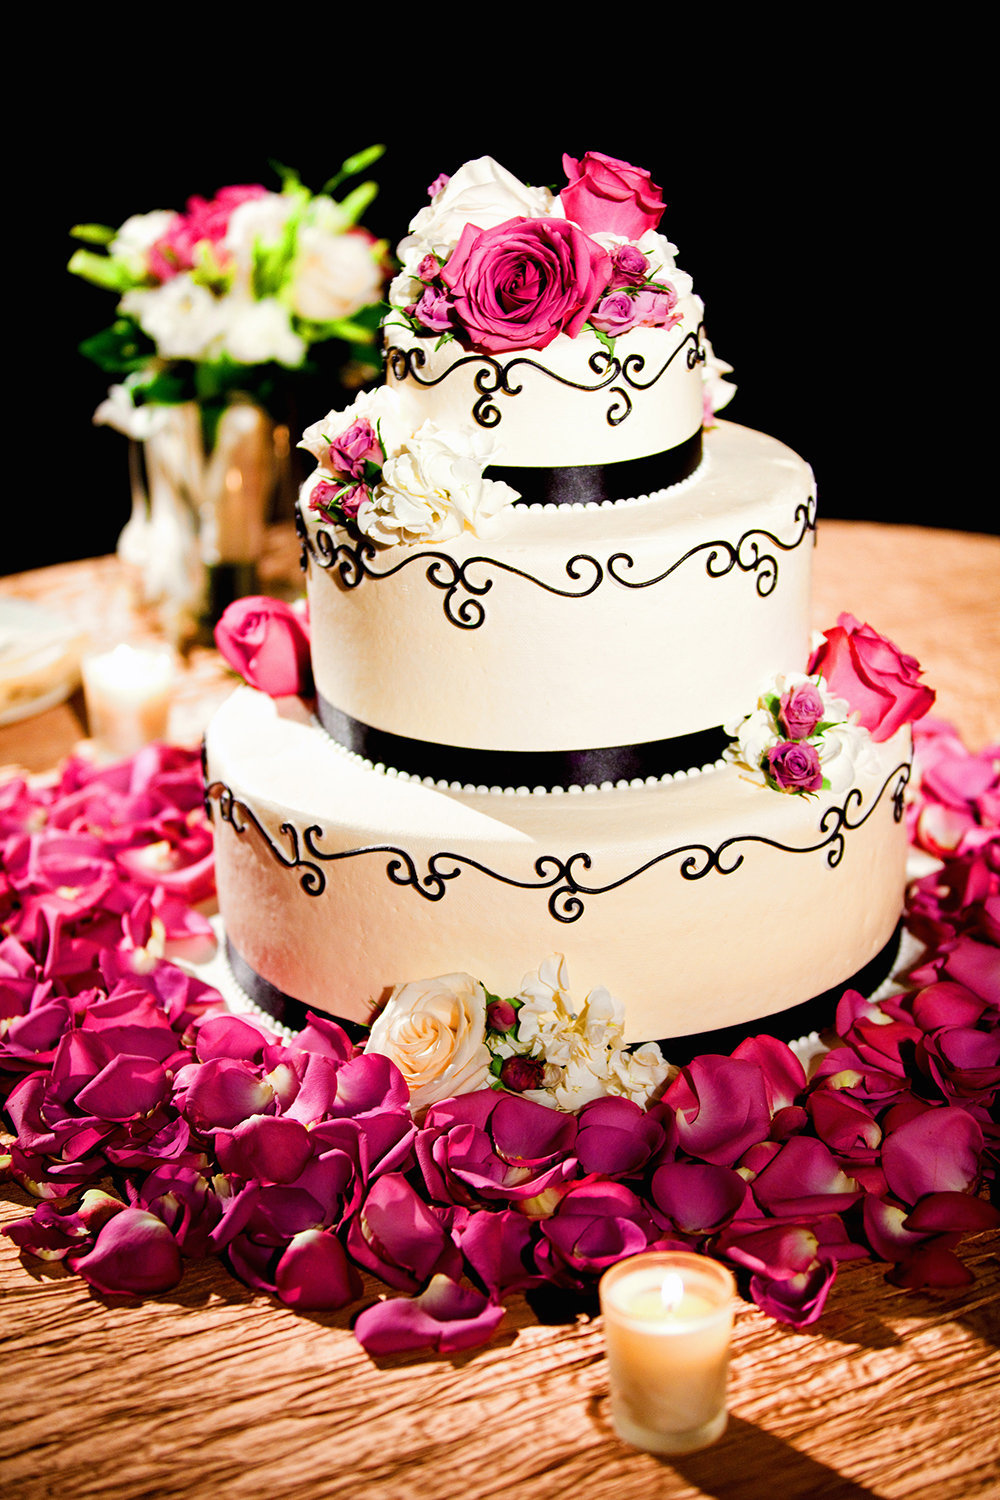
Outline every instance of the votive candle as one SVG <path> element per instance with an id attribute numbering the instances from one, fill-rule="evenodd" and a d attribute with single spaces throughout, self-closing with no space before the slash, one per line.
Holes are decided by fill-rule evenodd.
<path id="1" fill-rule="evenodd" d="M 81 665 L 84 693 L 91 736 L 102 749 L 118 755 L 128 755 L 166 734 L 171 694 L 175 672 L 173 653 L 166 646 L 135 647 L 123 642 L 109 651 L 85 657 Z"/>
<path id="2" fill-rule="evenodd" d="M 631 1445 L 654 1453 L 679 1454 L 706 1446 L 720 1437 L 727 1423 L 726 1385 L 733 1319 L 735 1285 L 731 1272 L 717 1261 L 686 1252 L 653 1251 L 622 1260 L 603 1274 L 599 1290 L 608 1365 L 612 1419 L 617 1434 Z"/>

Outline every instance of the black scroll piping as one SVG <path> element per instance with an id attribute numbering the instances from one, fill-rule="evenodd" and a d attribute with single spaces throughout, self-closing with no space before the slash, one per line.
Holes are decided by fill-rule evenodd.
<path id="1" fill-rule="evenodd" d="M 662 776 L 712 763 L 720 758 L 731 737 L 720 726 L 684 735 L 630 745 L 556 751 L 510 751 L 466 747 L 425 741 L 375 728 L 337 708 L 320 694 L 315 705 L 318 718 L 333 740 L 376 765 L 385 765 L 416 776 L 473 786 L 546 788 L 596 785 Z"/>
<path id="2" fill-rule="evenodd" d="M 339 540 L 322 526 L 311 535 L 297 506 L 296 523 L 301 542 L 303 567 L 310 557 L 345 589 L 357 588 L 365 579 L 376 581 L 391 577 L 408 567 L 426 563 L 426 581 L 443 593 L 443 611 L 450 623 L 461 629 L 478 629 L 487 618 L 482 599 L 494 585 L 491 577 L 474 578 L 471 570 L 488 569 L 517 576 L 549 593 L 567 599 L 583 599 L 596 591 L 607 578 L 628 589 L 646 588 L 663 582 L 693 557 L 707 553 L 705 565 L 709 578 L 721 578 L 734 569 L 755 574 L 757 595 L 767 598 L 778 583 L 778 561 L 773 552 L 761 548 L 760 539 L 766 540 L 775 549 L 786 552 L 795 551 L 816 527 L 816 501 L 813 497 L 795 508 L 794 519 L 800 529 L 790 542 L 758 527 L 747 531 L 734 543 L 721 538 L 699 543 L 655 576 L 642 580 L 628 577 L 626 570 L 636 566 L 628 553 L 616 552 L 603 563 L 590 554 L 576 553 L 565 564 L 566 577 L 581 586 L 563 589 L 499 559 L 477 554 L 461 563 L 444 551 L 412 551 L 386 569 L 371 566 L 381 550 L 354 527 L 347 528 L 350 541 Z"/>
<path id="3" fill-rule="evenodd" d="M 796 550 L 810 533 L 816 530 L 816 497 L 810 497 L 805 503 L 795 507 L 794 518 L 800 528 L 791 541 L 784 541 L 773 533 L 762 528 L 754 528 L 744 533 L 735 544 L 725 540 L 716 540 L 698 544 L 664 570 L 650 578 L 642 580 L 628 577 L 623 570 L 634 567 L 633 558 L 621 551 L 608 558 L 606 565 L 608 575 L 625 588 L 645 588 L 662 582 L 691 558 L 707 552 L 705 566 L 707 575 L 712 578 L 721 578 L 736 568 L 745 573 L 754 573 L 757 594 L 763 598 L 772 594 L 778 580 L 778 562 L 773 553 L 761 548 L 761 538 L 779 551 L 790 552 Z"/>
<path id="4" fill-rule="evenodd" d="M 221 817 L 241 836 L 252 826 L 281 865 L 301 872 L 299 884 L 307 896 L 320 896 L 327 885 L 323 864 L 370 855 L 388 856 L 385 874 L 394 885 L 411 888 L 419 897 L 434 903 L 444 898 L 449 884 L 469 868 L 507 887 L 548 892 L 547 908 L 553 920 L 568 924 L 577 921 L 585 912 L 584 898 L 598 897 L 634 881 L 649 870 L 669 860 L 679 859 L 678 872 L 685 881 L 700 880 L 713 871 L 727 877 L 742 866 L 745 855 L 739 846 L 757 844 L 790 854 L 813 854 L 825 849 L 827 866 L 837 868 L 843 856 L 846 836 L 866 823 L 888 791 L 892 803 L 894 821 L 898 823 L 904 815 L 903 796 L 912 769 L 907 761 L 896 766 L 860 817 L 854 816 L 864 805 L 863 794 L 851 787 L 842 807 L 830 806 L 820 819 L 819 830 L 823 837 L 808 846 L 790 845 L 757 834 L 733 835 L 714 849 L 704 844 L 684 844 L 664 851 L 628 873 L 603 885 L 585 883 L 594 860 L 583 850 L 563 859 L 556 855 L 540 855 L 534 862 L 535 880 L 525 880 L 497 871 L 467 855 L 443 850 L 428 857 L 423 875 L 413 857 L 399 846 L 379 845 L 329 851 L 320 847 L 325 833 L 316 823 L 298 833 L 288 822 L 281 825 L 280 834 L 289 840 L 289 853 L 277 846 L 253 812 L 222 783 L 216 781 L 206 788 L 207 805 L 217 799 Z"/>
<path id="5" fill-rule="evenodd" d="M 606 422 L 615 428 L 627 419 L 634 407 L 628 391 L 644 391 L 653 387 L 683 352 L 688 370 L 705 361 L 706 351 L 702 340 L 703 324 L 679 342 L 662 365 L 646 378 L 646 359 L 638 353 L 629 353 L 622 360 L 603 346 L 590 356 L 587 364 L 595 377 L 595 383 L 586 384 L 563 375 L 527 355 L 517 354 L 514 358 L 502 360 L 485 353 L 472 353 L 461 356 L 439 375 L 426 377 L 422 374 L 427 358 L 426 351 L 417 345 L 406 349 L 388 344 L 385 353 L 387 366 L 394 380 L 401 383 L 407 379 L 426 389 L 436 387 L 465 365 L 479 365 L 472 382 L 478 394 L 470 413 L 479 426 L 489 429 L 501 424 L 502 413 L 494 398 L 499 395 L 514 397 L 523 392 L 523 385 L 514 373 L 521 367 L 529 368 L 562 386 L 590 394 L 606 390 L 613 398 L 606 411 Z"/>

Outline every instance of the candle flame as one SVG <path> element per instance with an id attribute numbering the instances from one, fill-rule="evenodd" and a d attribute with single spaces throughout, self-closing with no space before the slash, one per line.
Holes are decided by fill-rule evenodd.
<path id="1" fill-rule="evenodd" d="M 681 1277 L 676 1271 L 667 1271 L 664 1276 L 661 1291 L 662 1300 L 666 1310 L 671 1313 L 676 1310 L 683 1298 L 684 1292 L 684 1285 Z"/>

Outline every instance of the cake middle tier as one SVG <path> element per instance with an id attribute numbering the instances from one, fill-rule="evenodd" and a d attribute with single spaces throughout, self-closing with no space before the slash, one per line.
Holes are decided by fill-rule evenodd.
<path id="1" fill-rule="evenodd" d="M 316 517 L 308 508 L 308 483 L 300 501 L 315 682 L 327 727 L 361 725 L 419 743 L 493 751 L 549 752 L 640 745 L 712 729 L 741 716 L 756 697 L 763 671 L 802 671 L 808 655 L 809 598 L 815 505 L 810 467 L 776 439 L 722 422 L 707 434 L 703 463 L 689 480 L 652 496 L 585 506 L 515 505 L 503 535 L 485 542 L 467 534 L 448 543 L 381 548 Z M 463 782 L 494 784 L 474 767 L 440 773 Z M 375 753 L 368 758 L 398 765 L 398 756 Z M 703 763 L 696 754 L 677 764 Z"/>

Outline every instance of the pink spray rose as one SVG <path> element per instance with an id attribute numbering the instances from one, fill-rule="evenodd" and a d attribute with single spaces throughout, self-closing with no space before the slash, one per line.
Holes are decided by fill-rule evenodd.
<path id="1" fill-rule="evenodd" d="M 780 722 L 790 739 L 806 739 L 813 733 L 823 717 L 823 703 L 821 695 L 811 682 L 790 689 L 780 699 Z"/>
<path id="2" fill-rule="evenodd" d="M 226 235 L 232 212 L 242 203 L 266 195 L 266 189 L 259 184 L 230 186 L 220 189 L 213 200 L 208 200 L 196 195 L 189 198 L 185 214 L 176 215 L 168 230 L 150 249 L 148 261 L 150 271 L 161 283 L 180 273 L 194 268 L 198 246 L 204 242 L 217 247 Z"/>
<path id="3" fill-rule="evenodd" d="M 822 772 L 817 752 L 814 746 L 806 742 L 785 741 L 774 746 L 767 753 L 765 759 L 765 770 L 779 790 L 793 792 L 812 792 L 820 789 L 822 782 Z"/>
<path id="4" fill-rule="evenodd" d="M 588 152 L 578 161 L 564 154 L 563 167 L 570 182 L 559 195 L 566 215 L 588 231 L 612 233 L 636 241 L 647 231 L 657 228 L 665 206 L 660 188 L 652 182 L 648 172 L 599 152 Z"/>
<path id="5" fill-rule="evenodd" d="M 646 256 L 636 245 L 625 243 L 615 247 L 612 252 L 614 287 L 620 284 L 639 285 L 644 281 L 649 271 L 649 266 Z"/>
<path id="6" fill-rule="evenodd" d="M 384 456 L 375 431 L 367 418 L 360 418 L 331 441 L 329 448 L 329 465 L 334 472 L 355 479 L 363 476 L 366 461 L 382 464 Z"/>
<path id="7" fill-rule="evenodd" d="M 636 300 L 625 291 L 619 289 L 610 292 L 602 298 L 593 311 L 590 320 L 594 328 L 613 337 L 623 334 L 635 326 L 637 319 Z"/>
<path id="8" fill-rule="evenodd" d="M 928 712 L 935 699 L 934 691 L 918 682 L 921 668 L 915 659 L 903 653 L 890 641 L 846 612 L 839 616 L 836 626 L 825 633 L 825 640 L 813 654 L 808 667 L 809 675 L 820 672 L 833 692 L 844 698 L 876 742 L 885 742 L 903 725 L 918 719 Z"/>
<path id="9" fill-rule="evenodd" d="M 520 217 L 483 230 L 466 223 L 455 249 L 442 270 L 441 279 L 452 294 L 454 320 L 474 344 L 491 351 L 546 347 L 561 331 L 574 338 L 587 320 L 611 274 L 611 260 L 607 252 L 574 224 L 561 219 Z"/>
<path id="10" fill-rule="evenodd" d="M 302 619 L 285 603 L 265 596 L 248 596 L 237 600 L 228 606 L 215 628 L 216 645 L 225 659 L 249 684 L 272 697 L 294 695 L 307 696 L 312 690 L 311 662 L 308 635 Z"/>

